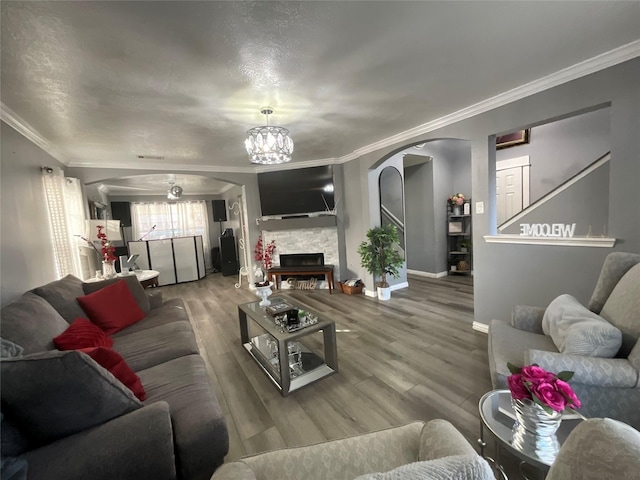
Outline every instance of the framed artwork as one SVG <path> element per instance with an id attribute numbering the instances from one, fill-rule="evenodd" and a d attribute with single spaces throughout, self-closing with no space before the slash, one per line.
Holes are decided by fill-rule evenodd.
<path id="1" fill-rule="evenodd" d="M 530 129 L 525 129 L 514 132 L 508 134 L 502 135 L 496 137 L 496 149 L 501 149 L 529 143 L 530 141 Z"/>
<path id="2" fill-rule="evenodd" d="M 449 233 L 463 233 L 462 226 L 462 222 L 458 221 L 450 221 L 449 224 Z"/>

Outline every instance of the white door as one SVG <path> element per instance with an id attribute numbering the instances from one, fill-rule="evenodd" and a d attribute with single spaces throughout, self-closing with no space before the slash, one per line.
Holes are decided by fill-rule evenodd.
<path id="1" fill-rule="evenodd" d="M 496 171 L 496 189 L 497 211 L 497 223 L 500 225 L 518 213 L 523 210 L 523 196 L 522 167 L 515 167 Z"/>

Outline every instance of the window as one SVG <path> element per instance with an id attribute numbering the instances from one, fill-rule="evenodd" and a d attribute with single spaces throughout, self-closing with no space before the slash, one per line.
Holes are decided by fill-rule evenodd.
<path id="1" fill-rule="evenodd" d="M 131 203 L 133 239 L 149 240 L 198 235 L 202 235 L 206 262 L 210 264 L 209 230 L 208 223 L 207 207 L 205 201 L 186 201 L 180 202 Z"/>

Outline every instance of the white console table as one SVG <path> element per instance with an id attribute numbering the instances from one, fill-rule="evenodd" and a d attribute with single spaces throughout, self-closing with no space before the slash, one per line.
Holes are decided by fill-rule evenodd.
<path id="1" fill-rule="evenodd" d="M 135 274 L 138 280 L 144 288 L 151 287 L 158 287 L 158 282 L 159 272 L 155 270 L 139 270 L 134 272 L 124 273 L 120 273 L 116 275 L 116 278 L 120 278 Z M 82 281 L 88 283 L 92 283 L 105 280 L 103 278 L 93 277 Z"/>

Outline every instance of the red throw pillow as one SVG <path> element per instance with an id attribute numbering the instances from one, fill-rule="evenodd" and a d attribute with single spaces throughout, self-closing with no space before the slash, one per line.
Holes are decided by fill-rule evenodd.
<path id="1" fill-rule="evenodd" d="M 111 373 L 123 384 L 132 391 L 133 394 L 141 401 L 145 400 L 146 395 L 140 379 L 132 369 L 128 365 L 119 353 L 109 348 L 103 347 L 95 347 L 91 348 L 83 348 L 78 350 L 90 356 L 93 360 Z"/>
<path id="2" fill-rule="evenodd" d="M 92 347 L 105 347 L 110 348 L 113 344 L 113 340 L 99 327 L 87 319 L 83 318 L 76 318 L 72 324 L 61 334 L 53 339 L 54 344 L 58 350 L 73 350 Z"/>
<path id="3" fill-rule="evenodd" d="M 144 311 L 140 309 L 129 289 L 125 280 L 120 280 L 97 291 L 85 296 L 78 297 L 77 300 L 92 322 L 96 324 L 109 335 L 115 333 L 145 317 Z"/>

